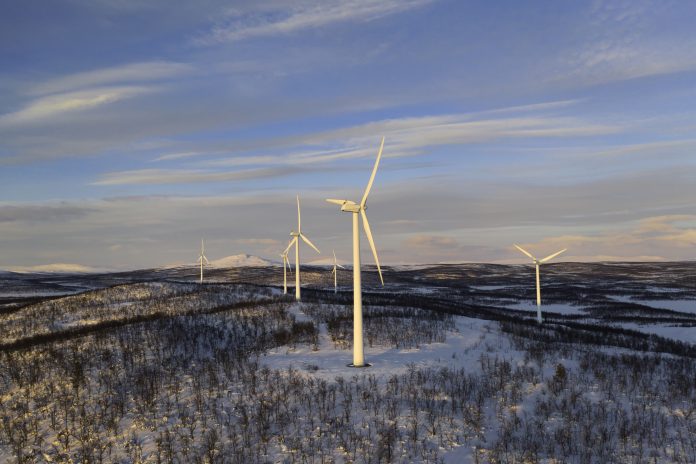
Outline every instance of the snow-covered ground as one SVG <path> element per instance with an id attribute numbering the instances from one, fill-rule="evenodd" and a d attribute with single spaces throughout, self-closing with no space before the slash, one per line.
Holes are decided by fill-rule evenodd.
<path id="1" fill-rule="evenodd" d="M 294 349 L 284 348 L 269 351 L 262 359 L 262 363 L 274 369 L 284 370 L 292 366 L 298 369 L 307 369 L 313 375 L 330 381 L 337 376 L 350 376 L 363 373 L 370 373 L 382 378 L 406 372 L 410 364 L 419 367 L 427 366 L 446 366 L 456 368 L 476 365 L 485 341 L 499 346 L 501 341 L 498 337 L 497 323 L 464 317 L 456 317 L 456 331 L 447 333 L 446 343 L 432 343 L 412 349 L 394 349 L 383 347 L 365 346 L 364 353 L 366 362 L 373 366 L 364 370 L 346 366 L 352 362 L 352 351 L 335 348 L 324 323 L 320 325 L 320 338 L 318 348 L 315 352 L 310 345 Z M 307 316 L 295 308 L 292 312 L 298 321 L 307 320 Z"/>
<path id="2" fill-rule="evenodd" d="M 696 314 L 696 300 L 692 299 L 640 299 L 625 295 L 613 295 L 609 297 L 614 301 L 639 304 L 659 309 L 665 309 L 692 314 Z"/>
<path id="3" fill-rule="evenodd" d="M 647 325 L 632 323 L 621 323 L 620 327 L 657 335 L 667 338 L 689 343 L 696 344 L 696 326 L 688 327 L 669 325 L 663 325 L 653 324 Z"/>
<path id="4" fill-rule="evenodd" d="M 581 307 L 564 303 L 552 303 L 546 304 L 542 303 L 541 309 L 543 314 L 545 312 L 551 312 L 566 315 L 579 315 L 586 314 Z M 537 306 L 534 302 L 528 301 L 521 301 L 516 303 L 506 304 L 504 306 L 505 308 L 519 310 L 532 311 L 536 312 Z"/>
<path id="5" fill-rule="evenodd" d="M 660 309 L 666 309 L 693 314 L 696 314 L 696 300 L 686 300 L 682 299 L 674 300 L 646 300 L 634 299 L 633 302 L 646 305 Z"/>
<path id="6" fill-rule="evenodd" d="M 521 284 L 511 277 L 509 286 L 499 285 L 504 267 L 491 268 L 496 277 L 472 285 L 453 283 L 455 267 L 413 277 L 409 273 L 386 289 L 366 286 L 365 360 L 373 366 L 363 369 L 350 368 L 350 302 L 346 297 L 309 290 L 304 304 L 280 297 L 281 268 L 211 272 L 211 277 L 223 283 L 236 278 L 256 285 L 189 283 L 198 276 L 186 269 L 164 273 L 167 278 L 132 284 L 92 277 L 103 290 L 37 303 L 3 314 L 0 321 L 7 339 L 96 324 L 116 318 L 162 314 L 161 320 L 124 326 L 117 330 L 58 342 L 48 351 L 43 345 L 9 355 L 0 370 L 0 417 L 28 408 L 27 418 L 37 417 L 42 446 L 58 462 L 61 448 L 78 457 L 76 440 L 60 438 L 60 424 L 67 424 L 74 404 L 87 405 L 83 431 L 98 424 L 99 443 L 112 443 L 120 462 L 137 462 L 137 447 L 151 463 L 166 435 L 172 432 L 174 449 L 188 448 L 191 455 L 174 459 L 183 462 L 205 461 L 203 446 L 217 438 L 215 451 L 231 457 L 230 443 L 246 433 L 254 439 L 239 445 L 267 462 L 301 462 L 301 452 L 309 456 L 321 448 L 330 462 L 360 462 L 337 437 L 358 437 L 362 452 L 373 452 L 390 423 L 397 432 L 395 462 L 475 463 L 475 446 L 483 447 L 480 462 L 613 462 L 646 462 L 648 452 L 659 462 L 696 462 L 691 456 L 671 459 L 663 441 L 688 443 L 696 433 L 696 422 L 680 423 L 694 395 L 692 351 L 650 351 L 647 338 L 635 333 L 602 338 L 602 326 L 609 324 L 696 344 L 696 328 L 654 323 L 644 325 L 619 322 L 634 314 L 648 321 L 657 320 L 650 308 L 611 312 L 628 302 L 684 312 L 680 315 L 660 314 L 660 321 L 691 320 L 696 311 L 693 291 L 685 284 L 680 291 L 631 281 L 603 288 L 620 296 L 601 295 L 559 285 L 549 289 L 549 301 L 583 301 L 588 309 L 602 305 L 601 318 L 580 304 L 544 303 L 541 311 L 581 316 L 587 328 L 577 332 L 561 318 L 546 327 L 519 321 L 508 312 L 500 323 L 494 321 L 502 308 L 535 313 L 534 298 L 515 299 Z M 2 431 L 13 424 L 0 421 L 0 462 L 12 462 L 12 450 L 3 437 L 22 437 Z M 332 392 L 338 399 L 323 417 L 316 411 L 320 391 Z M 333 289 L 322 271 L 307 271 L 311 288 Z M 420 342 L 423 329 L 437 326 L 445 336 L 432 343 Z M 400 350 L 387 333 L 401 340 L 412 337 L 414 347 Z M 559 461 L 552 458 L 572 441 L 578 448 Z M 269 289 L 249 277 L 252 273 L 276 285 Z M 470 307 L 487 320 L 461 316 Z M 61 415 L 53 426 L 49 414 L 54 404 Z M 629 440 L 620 444 L 618 430 L 629 430 Z M 602 436 L 613 437 L 608 445 L 593 447 Z M 559 364 L 565 372 L 557 387 L 554 383 Z M 63 281 L 54 277 L 38 284 L 60 285 Z M 654 423 L 668 424 L 657 438 Z M 386 399 L 394 405 L 394 417 L 390 419 Z M 377 346 L 367 346 L 369 328 Z M 270 421 L 266 432 L 260 426 L 262 416 Z M 104 424 L 113 416 L 116 433 Z M 437 429 L 427 423 L 434 411 Z M 652 300 L 639 300 L 642 288 Z M 577 443 L 588 436 L 592 445 Z M 391 379 L 398 379 L 399 388 L 393 389 Z M 349 279 L 340 289 L 350 291 Z M 415 429 L 419 440 L 409 438 Z M 259 303 L 235 307 L 236 303 Z"/>

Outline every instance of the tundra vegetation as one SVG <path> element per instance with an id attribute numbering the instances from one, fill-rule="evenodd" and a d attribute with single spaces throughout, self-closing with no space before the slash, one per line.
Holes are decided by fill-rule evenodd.
<path id="1" fill-rule="evenodd" d="M 449 456 L 460 456 L 463 462 L 696 463 L 696 349 L 693 344 L 590 319 L 608 315 L 665 318 L 675 324 L 693 324 L 692 313 L 644 313 L 639 303 L 628 303 L 622 312 L 610 312 L 613 303 L 575 289 L 550 288 L 550 298 L 578 304 L 594 299 L 586 318 L 551 314 L 540 328 L 529 314 L 491 303 L 486 290 L 472 298 L 470 288 L 448 286 L 447 271 L 428 278 L 441 288 L 430 293 L 409 290 L 410 274 L 393 272 L 402 279 L 399 292 L 365 291 L 365 344 L 398 353 L 433 344 L 447 344 L 465 319 L 484 319 L 481 332 L 464 350 L 441 362 L 411 363 L 405 353 L 403 369 L 346 369 L 344 375 L 327 377 L 318 366 L 307 364 L 280 368 L 266 361 L 267 353 L 334 349 L 349 358 L 352 324 L 351 293 L 308 288 L 301 304 L 283 296 L 277 288 L 239 283 L 192 284 L 174 280 L 117 284 L 72 295 L 12 305 L 0 315 L 0 460 L 10 462 L 226 463 L 441 462 Z M 513 286 L 499 291 L 505 298 L 523 291 Z"/>

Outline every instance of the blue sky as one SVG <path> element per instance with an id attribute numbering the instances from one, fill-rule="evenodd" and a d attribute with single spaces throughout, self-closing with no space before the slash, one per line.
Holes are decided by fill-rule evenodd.
<path id="1" fill-rule="evenodd" d="M 382 260 L 388 263 L 461 261 L 522 262 L 511 244 L 518 241 L 541 255 L 567 246 L 566 260 L 668 260 L 696 258 L 696 33 L 693 29 L 696 4 L 676 1 L 504 2 L 433 0 L 263 1 L 237 2 L 209 0 L 172 5 L 169 1 L 93 0 L 29 1 L 6 4 L 0 23 L 0 269 L 64 262 L 104 268 L 134 268 L 195 261 L 199 237 L 206 236 L 211 259 L 244 252 L 276 259 L 295 223 L 294 195 L 301 194 L 304 231 L 328 257 L 333 249 L 346 261 L 350 255 L 350 218 L 323 200 L 329 197 L 360 198 L 382 135 L 386 138 L 383 161 L 369 201 L 371 223 Z"/>

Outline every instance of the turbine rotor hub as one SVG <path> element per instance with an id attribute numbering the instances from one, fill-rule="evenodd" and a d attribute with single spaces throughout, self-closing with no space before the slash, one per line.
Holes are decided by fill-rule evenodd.
<path id="1" fill-rule="evenodd" d="M 348 201 L 342 205 L 341 210 L 341 211 L 348 212 L 356 213 L 360 212 L 361 208 L 361 206 L 360 205 L 356 203 L 351 201 Z"/>

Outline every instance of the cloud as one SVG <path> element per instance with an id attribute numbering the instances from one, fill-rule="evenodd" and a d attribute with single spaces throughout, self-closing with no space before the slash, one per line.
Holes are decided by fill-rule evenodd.
<path id="1" fill-rule="evenodd" d="M 228 155 L 215 160 L 207 160 L 201 165 L 211 167 L 225 167 L 249 165 L 297 165 L 323 163 L 340 160 L 346 160 L 375 156 L 380 134 L 386 137 L 385 157 L 413 156 L 426 153 L 431 148 L 448 145 L 462 145 L 515 139 L 540 138 L 585 137 L 619 133 L 625 128 L 617 124 L 601 124 L 544 112 L 573 104 L 572 100 L 498 109 L 476 113 L 465 113 L 384 119 L 351 126 L 299 135 L 293 135 L 238 143 L 229 149 Z M 155 160 L 167 160 L 200 156 L 218 156 L 226 151 L 213 149 L 178 153 L 160 156 Z M 490 114 L 527 111 L 531 114 L 513 117 L 490 117 Z M 254 155 L 245 155 L 244 151 L 253 151 Z M 267 153 L 281 150 L 279 154 Z"/>
<path id="2" fill-rule="evenodd" d="M 459 246 L 459 244 L 457 240 L 451 237 L 431 235 L 422 235 L 414 235 L 404 240 L 403 244 L 410 248 L 433 249 L 441 249 L 450 250 Z"/>
<path id="3" fill-rule="evenodd" d="M 275 258 L 281 249 L 285 246 L 285 242 L 276 239 L 268 238 L 242 238 L 234 240 L 236 244 L 243 246 L 246 249 L 251 249 L 263 252 L 267 256 L 269 255 Z"/>
<path id="4" fill-rule="evenodd" d="M 480 262 L 510 262 L 525 263 L 529 260 L 511 247 L 514 242 L 543 257 L 562 248 L 569 248 L 560 260 L 633 260 L 686 259 L 695 257 L 696 215 L 689 213 L 691 206 L 674 207 L 695 192 L 692 179 L 651 173 L 646 177 L 623 182 L 613 179 L 560 187 L 547 185 L 529 190 L 492 183 L 443 181 L 434 186 L 430 181 L 413 181 L 407 185 L 377 181 L 370 199 L 370 222 L 382 263 Z M 80 262 L 117 268 L 151 267 L 171 262 L 193 262 L 199 251 L 201 237 L 205 237 L 210 259 L 242 252 L 274 259 L 282 251 L 297 220 L 294 191 L 277 190 L 214 196 L 136 196 L 49 204 L 5 204 L 0 211 L 0 246 L 4 251 L 2 266 L 75 261 L 78 252 Z M 310 189 L 302 192 L 302 220 L 312 241 L 325 253 L 335 248 L 338 257 L 351 257 L 350 218 L 325 202 L 326 193 L 342 194 L 332 190 Z M 660 198 L 652 194 L 661 188 L 647 180 L 671 183 L 674 193 Z M 643 188 L 645 196 L 635 196 Z"/>
<path id="5" fill-rule="evenodd" d="M 185 152 L 180 152 L 164 154 L 159 156 L 153 160 L 153 162 L 177 160 L 195 157 L 204 156 L 210 155 L 216 152 L 208 153 L 210 152 L 192 151 L 187 151 Z"/>
<path id="6" fill-rule="evenodd" d="M 4 205 L 0 204 L 0 223 L 15 222 L 35 223 L 38 222 L 62 222 L 76 219 L 84 217 L 95 210 L 91 207 L 79 206 L 66 203 L 54 205 L 37 205 L 33 204 L 25 205 Z"/>
<path id="7" fill-rule="evenodd" d="M 568 235 L 550 236 L 534 243 L 525 243 L 521 245 L 534 254 L 536 249 L 539 255 L 562 248 L 568 248 L 568 252 L 564 255 L 564 260 L 589 261 L 607 260 L 644 261 L 655 261 L 673 259 L 686 259 L 694 254 L 684 256 L 682 249 L 692 249 L 696 244 L 696 215 L 664 215 L 644 218 L 629 226 L 616 231 L 601 232 L 588 235 Z"/>
<path id="8" fill-rule="evenodd" d="M 163 184 L 183 184 L 205 182 L 240 181 L 285 176 L 300 172 L 291 168 L 283 168 L 266 168 L 227 172 L 206 172 L 198 170 L 184 170 L 146 169 L 116 172 L 105 174 L 91 185 Z"/>
<path id="9" fill-rule="evenodd" d="M 671 74 L 696 69 L 696 58 L 692 51 L 696 45 L 692 34 L 681 35 L 677 27 L 681 20 L 671 15 L 679 14 L 689 16 L 685 11 L 674 9 L 672 5 L 652 1 L 606 2 L 599 1 L 594 4 L 589 14 L 588 21 L 578 28 L 581 33 L 579 45 L 571 50 L 565 50 L 560 60 L 560 69 L 552 80 L 569 80 L 582 86 L 593 85 L 638 78 Z M 664 32 L 669 26 L 673 29 L 667 36 Z"/>
<path id="10" fill-rule="evenodd" d="M 152 90 L 144 87 L 106 87 L 88 90 L 72 92 L 38 98 L 33 101 L 20 110 L 0 116 L 0 126 L 9 126 L 33 123 L 53 118 L 62 114 L 87 110 L 145 93 Z"/>
<path id="11" fill-rule="evenodd" d="M 255 12 L 241 12 L 233 8 L 223 24 L 216 25 L 212 30 L 195 39 L 195 44 L 206 45 L 237 41 L 252 38 L 285 35 L 305 30 L 323 27 L 333 24 L 348 22 L 369 21 L 419 7 L 432 2 L 432 0 L 332 0 L 328 1 L 317 1 L 287 8 L 287 3 L 282 4 L 286 9 L 272 8 L 265 8 Z"/>
<path id="12" fill-rule="evenodd" d="M 104 68 L 57 77 L 32 86 L 29 90 L 29 95 L 42 95 L 60 93 L 110 85 L 117 83 L 121 85 L 129 83 L 140 83 L 178 77 L 192 72 L 194 68 L 190 64 L 164 61 L 152 61 L 148 62 L 130 63 L 118 66 Z"/>
<path id="13" fill-rule="evenodd" d="M 247 144 L 255 151 L 254 155 L 229 156 L 215 160 L 207 160 L 196 165 L 206 169 L 145 169 L 107 173 L 92 185 L 166 184 L 245 180 L 294 175 L 308 170 L 327 169 L 328 164 L 335 161 L 356 159 L 375 156 L 379 140 L 374 134 L 384 135 L 387 141 L 385 148 L 385 158 L 408 157 L 426 154 L 434 147 L 478 143 L 519 138 L 553 138 L 577 136 L 581 137 L 615 133 L 621 130 L 620 126 L 589 123 L 575 118 L 538 114 L 521 117 L 483 118 L 479 115 L 466 113 L 434 116 L 411 117 L 381 120 L 353 126 L 301 135 L 281 137 L 269 140 L 265 139 Z M 212 156 L 225 151 L 201 149 L 170 153 L 156 157 L 154 161 L 167 161 Z M 227 172 L 219 172 L 209 169 L 240 166 L 270 166 L 261 168 Z M 279 155 L 266 153 L 279 150 Z"/>
<path id="14" fill-rule="evenodd" d="M 247 238 L 245 239 L 237 239 L 236 242 L 247 245 L 254 245 L 275 246 L 280 246 L 282 242 L 278 240 L 274 239 L 266 238 Z"/>

